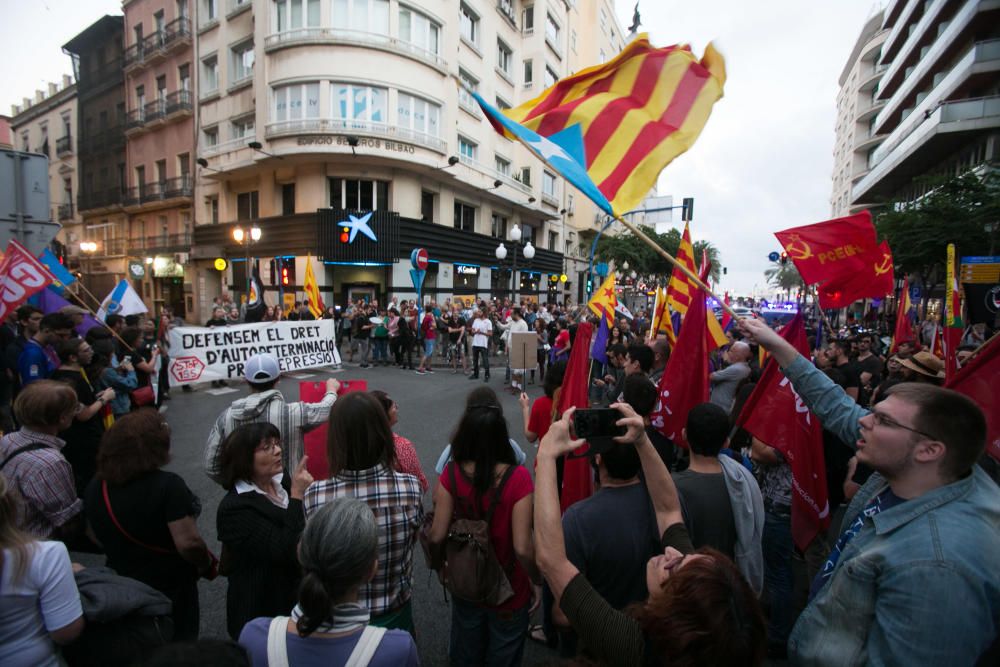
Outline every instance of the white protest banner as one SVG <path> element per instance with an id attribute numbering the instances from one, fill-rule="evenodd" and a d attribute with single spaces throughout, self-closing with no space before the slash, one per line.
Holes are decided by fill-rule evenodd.
<path id="1" fill-rule="evenodd" d="M 175 327 L 169 331 L 170 359 L 168 371 L 171 386 L 200 382 L 241 378 L 245 362 L 258 353 L 271 353 L 278 361 L 282 372 L 339 364 L 341 360 L 334 341 L 334 320 L 266 322 L 218 327 Z"/>

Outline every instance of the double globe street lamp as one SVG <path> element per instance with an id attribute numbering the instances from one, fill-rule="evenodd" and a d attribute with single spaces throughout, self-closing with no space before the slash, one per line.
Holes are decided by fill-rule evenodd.
<path id="1" fill-rule="evenodd" d="M 535 248 L 528 239 L 522 248 L 520 243 L 522 236 L 521 228 L 515 224 L 510 231 L 509 235 L 513 245 L 512 269 L 511 270 L 512 301 L 517 305 L 517 281 L 515 275 L 517 271 L 517 262 L 518 248 L 520 247 L 525 259 L 529 261 L 533 259 L 535 255 Z M 495 256 L 501 262 L 507 258 L 508 250 L 502 241 L 495 250 Z"/>
<path id="2" fill-rule="evenodd" d="M 262 230 L 254 224 L 248 231 L 238 226 L 233 231 L 233 237 L 236 242 L 244 246 L 245 250 L 245 261 L 246 291 L 248 303 L 250 296 L 250 284 L 252 272 L 250 265 L 250 247 L 252 243 L 259 241 L 262 235 Z"/>

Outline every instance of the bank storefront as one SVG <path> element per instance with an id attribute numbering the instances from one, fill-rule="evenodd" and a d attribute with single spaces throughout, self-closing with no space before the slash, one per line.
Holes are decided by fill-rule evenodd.
<path id="1" fill-rule="evenodd" d="M 196 263 L 198 276 L 195 283 L 199 311 L 207 316 L 213 297 L 226 290 L 238 300 L 246 291 L 246 248 L 234 241 L 232 231 L 237 227 L 259 226 L 261 239 L 250 248 L 251 264 L 259 269 L 267 303 L 274 304 L 304 299 L 303 285 L 308 255 L 323 299 L 327 305 L 342 305 L 353 299 L 377 300 L 382 304 L 392 298 L 413 299 L 416 295 L 410 274 L 410 252 L 415 248 L 426 248 L 430 259 L 422 290 L 424 299 L 442 301 L 448 298 L 474 299 L 509 295 L 512 278 L 518 281 L 517 295 L 534 301 L 563 300 L 569 285 L 558 281 L 564 266 L 563 254 L 540 248 L 529 261 L 519 252 L 516 273 L 510 257 L 502 263 L 496 259 L 497 238 L 420 220 L 401 217 L 397 212 L 382 210 L 321 209 L 315 212 L 196 227 L 192 261 Z M 223 271 L 216 268 L 216 259 L 226 259 Z M 562 289 L 552 289 L 553 276 Z"/>

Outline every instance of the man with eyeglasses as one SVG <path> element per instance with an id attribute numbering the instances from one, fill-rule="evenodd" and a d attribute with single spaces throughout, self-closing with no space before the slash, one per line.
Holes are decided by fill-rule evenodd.
<path id="1" fill-rule="evenodd" d="M 986 424 L 982 410 L 967 397 L 931 384 L 896 384 L 872 411 L 862 408 L 762 321 L 742 319 L 739 328 L 771 353 L 801 398 L 826 427 L 846 442 L 855 442 L 858 460 L 876 471 L 854 497 L 843 520 L 843 531 L 811 588 L 810 601 L 796 623 L 787 647 L 793 665 L 895 664 L 920 665 L 973 664 L 997 637 L 997 611 L 1000 607 L 1000 569 L 996 568 L 1000 545 L 1000 490 L 975 463 L 985 450 Z"/>

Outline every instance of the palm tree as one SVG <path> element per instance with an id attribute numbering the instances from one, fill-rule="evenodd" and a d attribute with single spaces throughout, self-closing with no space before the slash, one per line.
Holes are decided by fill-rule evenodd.
<path id="1" fill-rule="evenodd" d="M 788 263 L 775 266 L 764 271 L 764 275 L 768 283 L 782 291 L 787 292 L 790 296 L 793 290 L 798 291 L 803 291 L 805 287 L 805 283 L 792 262 L 786 262 Z"/>

